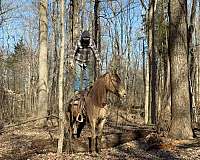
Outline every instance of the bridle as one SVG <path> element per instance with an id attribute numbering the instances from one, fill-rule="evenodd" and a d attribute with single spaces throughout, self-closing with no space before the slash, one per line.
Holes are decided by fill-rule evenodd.
<path id="1" fill-rule="evenodd" d="M 113 81 L 114 81 L 110 74 L 111 73 L 107 73 L 109 74 L 109 77 L 110 81 L 114 88 L 115 92 L 115 93 L 119 95 L 119 93 L 117 92 L 119 92 L 116 86 L 115 86 Z"/>

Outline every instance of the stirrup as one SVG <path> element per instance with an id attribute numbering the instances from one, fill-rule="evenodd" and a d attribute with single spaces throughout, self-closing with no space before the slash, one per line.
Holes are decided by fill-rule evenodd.
<path id="1" fill-rule="evenodd" d="M 76 121 L 81 122 L 83 122 L 83 116 L 80 114 L 78 114 L 76 118 Z M 79 116 L 81 116 L 81 120 L 79 120 Z"/>
<path id="2" fill-rule="evenodd" d="M 74 95 L 80 94 L 79 93 L 79 91 L 77 89 L 74 93 Z"/>

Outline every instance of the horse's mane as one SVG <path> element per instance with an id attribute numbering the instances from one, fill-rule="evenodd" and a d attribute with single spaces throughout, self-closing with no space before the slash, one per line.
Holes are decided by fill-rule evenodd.
<path id="1" fill-rule="evenodd" d="M 96 106 L 103 107 L 104 107 L 103 104 L 106 103 L 106 89 L 105 82 L 106 84 L 104 77 L 105 77 L 107 73 L 105 73 L 105 74 L 101 76 L 96 80 L 91 88 L 88 93 L 88 97 L 90 98 L 90 103 L 91 103 Z"/>

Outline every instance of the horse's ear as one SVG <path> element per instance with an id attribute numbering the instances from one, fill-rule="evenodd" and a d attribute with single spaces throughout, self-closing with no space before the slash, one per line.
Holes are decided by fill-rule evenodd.
<path id="1" fill-rule="evenodd" d="M 118 74 L 118 69 L 116 67 L 113 71 L 114 74 Z"/>
<path id="2" fill-rule="evenodd" d="M 116 69 L 112 69 L 111 72 L 113 74 L 117 74 L 117 69 L 115 68 Z"/>

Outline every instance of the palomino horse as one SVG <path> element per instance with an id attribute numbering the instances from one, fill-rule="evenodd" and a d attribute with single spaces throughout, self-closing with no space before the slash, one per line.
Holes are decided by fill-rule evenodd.
<path id="1" fill-rule="evenodd" d="M 84 95 L 84 99 L 82 99 L 80 103 L 84 104 L 84 110 L 83 108 L 80 112 L 81 105 L 71 105 L 71 108 L 69 108 L 70 113 L 73 113 L 73 116 L 70 116 L 71 126 L 73 129 L 74 121 L 78 121 L 81 123 L 85 124 L 86 120 L 84 117 L 87 117 L 87 119 L 91 127 L 91 131 L 92 135 L 91 140 L 91 151 L 93 151 L 96 149 L 97 152 L 99 152 L 101 148 L 101 139 L 102 135 L 103 127 L 106 121 L 106 119 L 109 113 L 109 109 L 107 103 L 107 93 L 110 92 L 120 97 L 125 97 L 126 93 L 120 78 L 116 72 L 109 72 L 101 76 L 95 81 L 93 85 L 90 89 L 86 94 L 82 94 Z M 83 118 L 78 118 L 81 117 Z"/>

